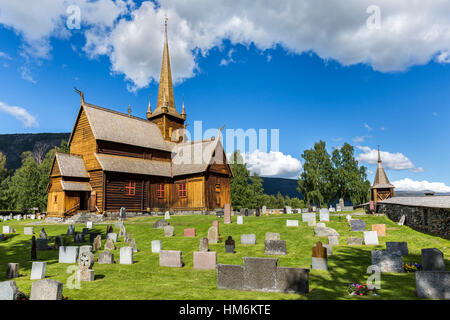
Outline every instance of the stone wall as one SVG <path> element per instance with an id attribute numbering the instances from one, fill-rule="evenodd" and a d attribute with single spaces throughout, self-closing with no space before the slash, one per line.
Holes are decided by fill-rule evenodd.
<path id="1" fill-rule="evenodd" d="M 418 231 L 433 234 L 450 240 L 450 209 L 412 206 L 386 203 L 377 203 L 377 213 L 383 213 L 395 222 L 399 221 L 402 215 L 405 215 L 405 221 L 404 225 L 408 226 Z"/>

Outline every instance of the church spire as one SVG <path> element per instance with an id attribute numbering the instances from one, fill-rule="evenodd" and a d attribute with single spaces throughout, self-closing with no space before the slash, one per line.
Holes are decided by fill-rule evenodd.
<path id="1" fill-rule="evenodd" d="M 394 187 L 390 182 L 386 174 L 382 164 L 380 148 L 378 146 L 378 163 L 377 170 L 372 188 L 381 187 Z"/>
<path id="2" fill-rule="evenodd" d="M 184 96 L 183 94 L 182 106 L 182 110 L 181 115 L 183 119 L 186 119 L 185 105 L 184 102 Z"/>
<path id="3" fill-rule="evenodd" d="M 172 80 L 170 60 L 167 32 L 167 23 L 168 19 L 166 16 L 165 23 L 165 36 L 163 52 L 161 71 L 159 86 L 157 104 L 156 110 L 157 109 L 164 107 L 164 99 L 167 106 L 170 111 L 175 110 L 174 96 Z"/>

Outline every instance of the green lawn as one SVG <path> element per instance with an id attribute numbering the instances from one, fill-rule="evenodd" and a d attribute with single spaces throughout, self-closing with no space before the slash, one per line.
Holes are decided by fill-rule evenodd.
<path id="1" fill-rule="evenodd" d="M 175 237 L 165 238 L 162 229 L 153 229 L 152 224 L 161 217 L 130 218 L 125 223 L 126 229 L 136 241 L 137 247 L 140 251 L 134 255 L 135 264 L 131 265 L 119 265 L 119 247 L 124 246 L 123 237 L 119 237 L 114 254 L 117 263 L 113 265 L 94 265 L 95 282 L 81 282 L 81 289 L 69 289 L 66 284 L 71 275 L 65 271 L 71 264 L 58 264 L 58 253 L 54 250 L 38 251 L 38 260 L 47 262 L 47 277 L 60 281 L 64 284 L 63 294 L 71 299 L 190 299 L 321 299 L 416 299 L 414 273 L 394 274 L 383 273 L 381 277 L 381 291 L 379 296 L 357 297 L 348 295 L 346 290 L 349 283 L 367 281 L 366 269 L 371 263 L 370 251 L 374 249 L 385 249 L 385 241 L 408 241 L 409 255 L 402 258 L 404 262 L 421 262 L 421 248 L 435 247 L 444 252 L 446 258 L 450 256 L 450 241 L 415 231 L 406 226 L 399 226 L 385 217 L 364 216 L 360 218 L 366 221 L 366 230 L 371 230 L 371 224 L 385 223 L 387 227 L 387 237 L 379 237 L 380 246 L 347 246 L 346 238 L 352 236 L 362 237 L 362 232 L 351 232 L 345 217 L 331 217 L 331 222 L 326 224 L 340 232 L 340 245 L 333 247 L 333 255 L 328 258 L 329 272 L 310 270 L 310 293 L 306 295 L 226 290 L 217 290 L 216 285 L 216 270 L 193 270 L 193 252 L 198 250 L 200 238 L 206 234 L 216 216 L 193 216 L 172 216 L 169 221 L 175 228 Z M 300 214 L 253 217 L 244 217 L 244 225 L 236 225 L 236 216 L 232 217 L 232 225 L 224 225 L 221 218 L 219 233 L 225 239 L 230 234 L 236 241 L 236 254 L 226 254 L 224 243 L 210 244 L 210 251 L 218 251 L 218 263 L 243 265 L 243 257 L 264 257 L 264 240 L 266 232 L 277 232 L 281 234 L 281 239 L 286 240 L 288 255 L 279 257 L 278 266 L 309 268 L 311 261 L 311 249 L 315 242 L 319 240 L 326 244 L 328 239 L 314 237 L 313 229 L 302 222 Z M 31 288 L 30 236 L 23 235 L 23 228 L 29 223 L 36 220 L 0 222 L 0 226 L 11 225 L 17 232 L 6 241 L 0 243 L 0 281 L 5 281 L 6 266 L 8 262 L 20 263 L 20 277 L 15 280 L 20 290 L 29 295 Z M 163 249 L 183 251 L 184 268 L 159 267 L 159 255 L 151 252 L 151 240 L 162 240 Z M 43 224 L 34 226 L 37 238 L 40 230 L 43 226 L 49 237 L 66 234 L 68 225 Z M 255 232 L 257 239 L 257 245 L 240 245 L 240 235 Z M 183 238 L 183 228 L 195 227 L 198 235 L 194 238 Z M 92 232 L 101 232 L 104 239 L 107 224 L 96 224 Z M 300 219 L 300 227 L 286 227 L 286 219 Z M 65 245 L 73 245 L 73 238 L 65 236 Z M 81 232 L 85 225 L 77 224 L 76 231 Z M 450 261 L 446 259 L 447 271 Z"/>

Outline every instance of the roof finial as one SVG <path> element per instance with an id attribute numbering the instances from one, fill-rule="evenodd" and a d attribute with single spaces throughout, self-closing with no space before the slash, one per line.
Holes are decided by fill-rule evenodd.
<path id="1" fill-rule="evenodd" d="M 84 95 L 82 91 L 77 89 L 75 85 L 74 87 L 74 91 L 78 93 L 80 95 L 81 99 L 81 103 L 83 104 L 85 103 L 84 99 Z"/>
<path id="2" fill-rule="evenodd" d="M 165 19 L 165 34 L 167 40 L 167 30 L 168 18 L 166 14 Z"/>
<path id="3" fill-rule="evenodd" d="M 149 120 L 149 118 L 150 118 L 152 114 L 151 109 L 151 95 L 149 95 L 148 107 L 147 112 L 147 120 Z"/>
<path id="4" fill-rule="evenodd" d="M 380 151 L 380 147 L 378 144 L 378 162 L 381 163 L 382 162 L 381 159 Z"/>
<path id="5" fill-rule="evenodd" d="M 182 104 L 182 108 L 181 115 L 185 120 L 186 116 L 185 108 L 184 99 L 184 95 L 183 93 Z"/>

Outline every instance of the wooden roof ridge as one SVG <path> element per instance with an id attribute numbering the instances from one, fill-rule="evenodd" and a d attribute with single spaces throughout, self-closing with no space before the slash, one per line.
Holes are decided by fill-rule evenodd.
<path id="1" fill-rule="evenodd" d="M 378 148 L 378 165 L 374 180 L 374 182 L 372 186 L 372 188 L 394 188 L 395 186 L 391 184 L 387 176 L 382 164 L 381 155 L 379 147 Z"/>
<path id="2" fill-rule="evenodd" d="M 147 120 L 146 119 L 124 113 L 118 111 L 95 105 L 89 103 L 85 103 L 81 105 L 84 106 L 89 107 L 103 111 L 112 113 L 118 115 L 123 116 L 127 118 L 131 118 L 137 120 L 143 121 L 146 123 L 150 123 L 154 125 L 157 125 L 152 122 L 150 122 Z"/>

